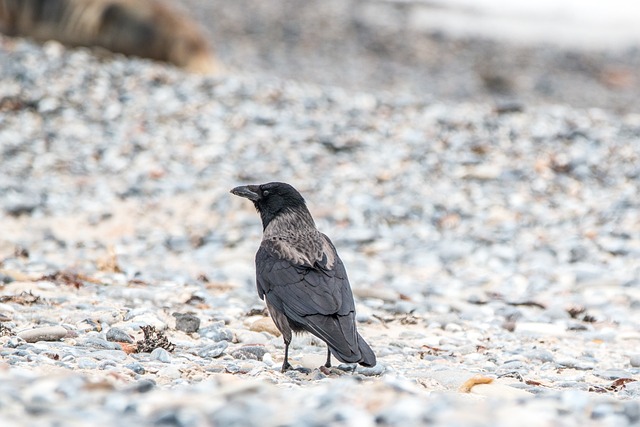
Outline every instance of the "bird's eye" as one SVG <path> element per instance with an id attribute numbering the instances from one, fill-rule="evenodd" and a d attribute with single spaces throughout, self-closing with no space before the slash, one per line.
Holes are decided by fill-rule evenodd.
<path id="1" fill-rule="evenodd" d="M 268 190 L 264 190 L 266 191 L 263 191 L 262 195 L 264 196 L 262 197 L 265 197 L 269 195 L 269 191 Z"/>

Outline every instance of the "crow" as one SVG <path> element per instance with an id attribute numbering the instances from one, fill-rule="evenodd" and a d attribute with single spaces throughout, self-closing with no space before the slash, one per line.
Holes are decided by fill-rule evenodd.
<path id="1" fill-rule="evenodd" d="M 264 300 L 271 317 L 283 336 L 285 351 L 282 372 L 292 368 L 288 361 L 288 352 L 293 332 L 308 332 L 328 343 L 326 367 L 331 367 L 331 353 L 340 361 L 347 363 L 357 363 L 369 367 L 376 365 L 375 354 L 356 329 L 354 300 L 345 268 L 329 238 L 318 230 L 301 194 L 288 183 L 272 182 L 267 184 L 240 186 L 232 189 L 230 193 L 251 200 L 261 217 L 263 228 L 263 239 L 255 257 L 257 290 L 260 298 Z"/>

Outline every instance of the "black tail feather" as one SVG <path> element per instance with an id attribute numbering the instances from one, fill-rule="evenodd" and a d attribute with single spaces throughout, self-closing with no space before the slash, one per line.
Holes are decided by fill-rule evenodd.
<path id="1" fill-rule="evenodd" d="M 374 353 L 366 341 L 362 337 L 358 332 L 358 344 L 362 357 L 358 363 L 366 367 L 371 367 L 375 366 L 377 362 L 376 357 Z"/>

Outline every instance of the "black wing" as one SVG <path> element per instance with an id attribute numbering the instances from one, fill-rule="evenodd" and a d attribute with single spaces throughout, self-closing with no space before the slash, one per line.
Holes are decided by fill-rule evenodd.
<path id="1" fill-rule="evenodd" d="M 297 264 L 282 256 L 283 251 L 278 251 L 269 240 L 263 241 L 256 255 L 257 285 L 260 298 L 266 297 L 269 304 L 309 332 L 324 340 L 331 348 L 336 356 L 346 362 L 357 362 L 361 357 L 355 323 L 355 306 L 345 268 L 328 238 L 321 233 L 321 238 L 326 240 L 324 247 L 333 253 L 323 253 L 322 259 L 311 265 L 307 263 Z M 332 264 L 326 261 L 333 260 Z"/>

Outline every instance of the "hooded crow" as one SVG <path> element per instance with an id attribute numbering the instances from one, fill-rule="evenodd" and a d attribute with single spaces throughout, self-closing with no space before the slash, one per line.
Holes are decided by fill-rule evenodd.
<path id="1" fill-rule="evenodd" d="M 231 190 L 232 194 L 251 200 L 261 217 L 263 228 L 263 238 L 255 259 L 258 294 L 265 302 L 272 319 L 284 337 L 285 351 L 282 373 L 291 368 L 288 359 L 288 351 L 292 338 L 292 332 L 308 332 L 328 343 L 326 367 L 331 367 L 331 353 L 340 361 L 347 363 L 358 363 L 364 366 L 374 366 L 376 362 L 375 354 L 356 329 L 354 300 L 345 268 L 329 238 L 318 230 L 303 198 L 297 190 L 287 183 L 273 182 L 268 184 L 239 186 Z"/>

